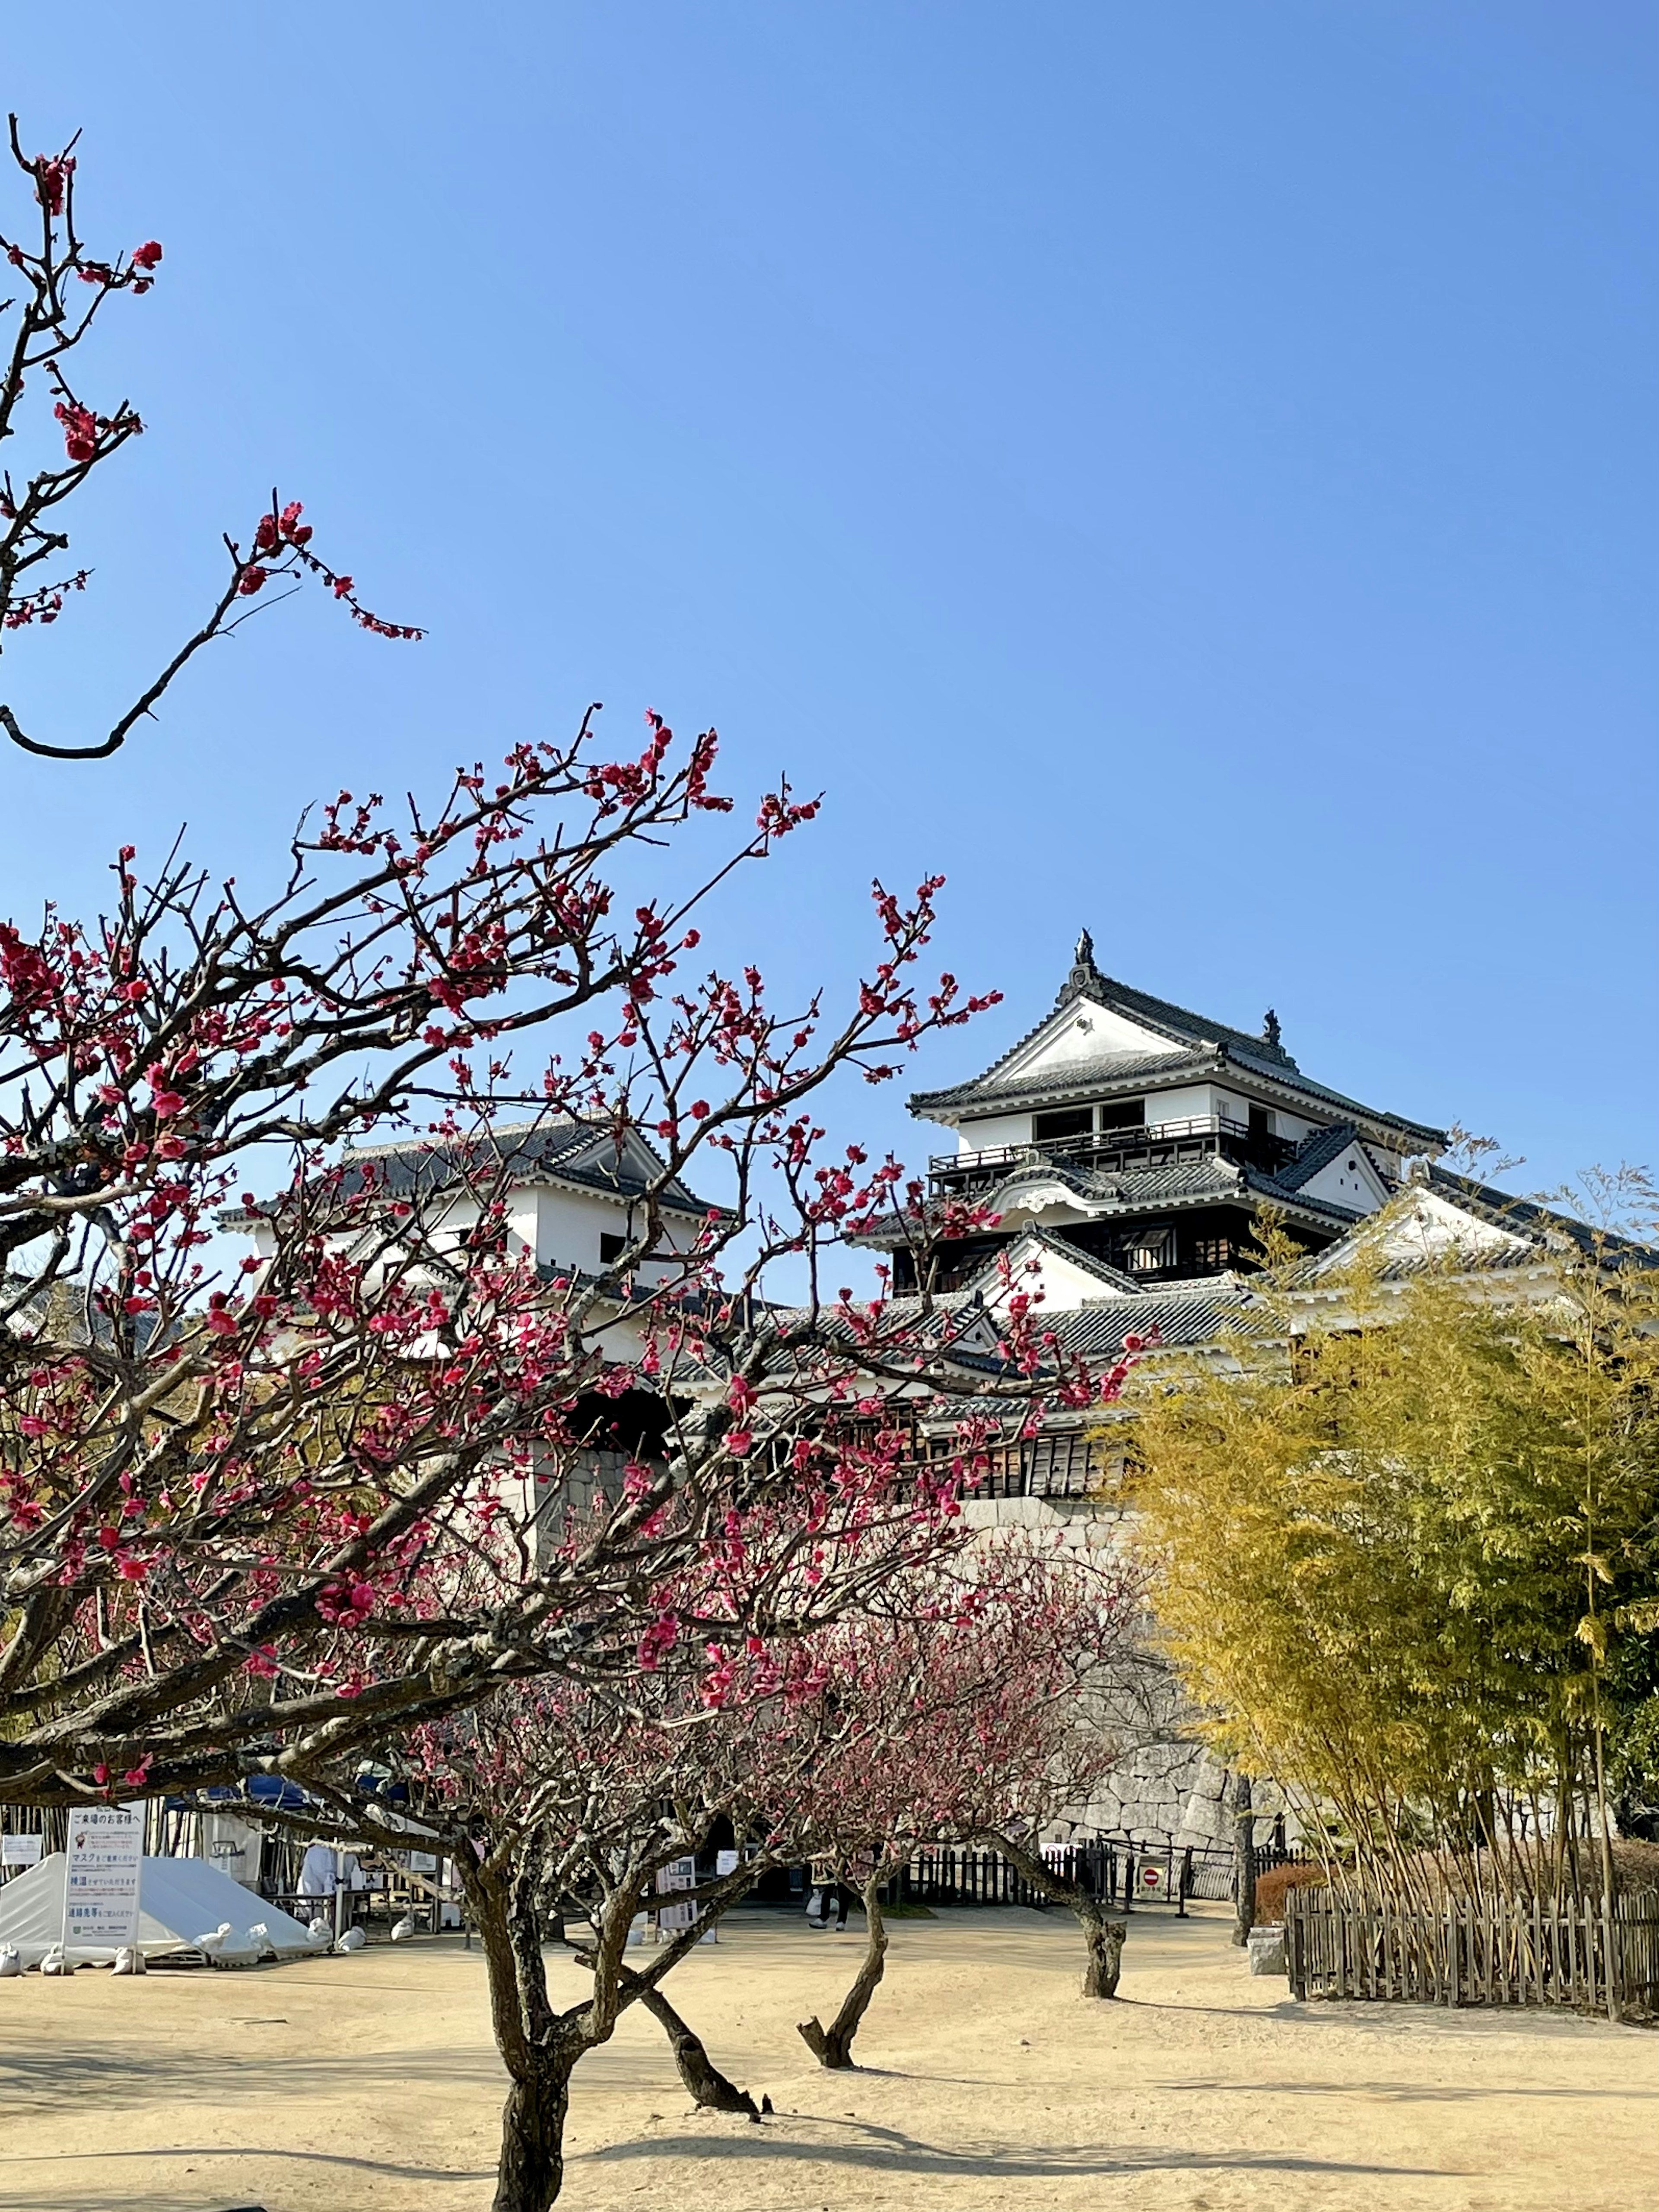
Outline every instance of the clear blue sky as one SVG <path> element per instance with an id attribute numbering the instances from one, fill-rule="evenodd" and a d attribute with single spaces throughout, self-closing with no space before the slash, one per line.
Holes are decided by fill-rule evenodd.
<path id="1" fill-rule="evenodd" d="M 1085 921 L 1110 973 L 1249 1027 L 1271 1001 L 1306 1069 L 1384 1108 L 1497 1133 L 1544 1182 L 1588 1162 L 1651 1158 L 1656 1067 L 1656 360 L 1659 354 L 1659 17 L 1649 5 L 1522 0 L 560 0 L 540 5 L 91 5 L 12 15 L 3 89 L 41 149 L 82 126 L 82 215 L 94 240 L 165 242 L 162 284 L 118 314 L 91 397 L 131 396 L 151 423 L 84 523 L 98 590 L 49 639 L 9 645 L 0 690 L 48 735 L 92 729 L 215 586 L 215 539 L 280 483 L 383 612 L 431 626 L 423 646 L 378 645 L 307 601 L 271 615 L 211 659 L 115 763 L 70 769 L 0 757 L 0 907 L 91 903 L 110 848 L 135 833 L 148 850 L 187 816 L 195 853 L 250 878 L 302 801 L 337 787 L 432 785 L 449 763 L 571 725 L 591 697 L 630 745 L 647 703 L 685 729 L 717 723 L 739 789 L 783 767 L 829 797 L 825 823 L 732 899 L 721 939 L 790 984 L 846 981 L 865 944 L 867 878 L 949 875 L 941 955 L 1008 1005 L 916 1067 L 929 1086 L 982 1065 L 1047 1006 Z M 926 1148 L 895 1100 L 859 1099 L 875 1137 Z"/>

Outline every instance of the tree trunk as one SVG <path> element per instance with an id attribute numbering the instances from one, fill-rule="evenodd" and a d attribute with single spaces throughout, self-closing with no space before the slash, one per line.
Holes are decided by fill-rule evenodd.
<path id="1" fill-rule="evenodd" d="M 571 2075 L 584 2047 L 580 2040 L 563 2036 L 549 1998 L 533 1906 L 532 1868 L 514 1871 L 462 1864 L 465 1893 L 485 1954 L 492 2022 L 510 2085 L 503 2114 L 501 2145 L 493 2212 L 549 2212 L 562 2186 L 562 2141 Z"/>
<path id="2" fill-rule="evenodd" d="M 1091 1903 L 1074 1905 L 1085 1935 L 1087 1956 L 1081 1993 L 1088 1998 L 1111 1999 L 1116 1996 L 1127 1929 L 1124 1922 L 1109 1920 Z"/>
<path id="3" fill-rule="evenodd" d="M 1231 1941 L 1237 1947 L 1247 1947 L 1250 1931 L 1255 1923 L 1258 1867 L 1255 1833 L 1252 1784 L 1249 1776 L 1239 1772 L 1235 1778 L 1233 1796 L 1236 1873 L 1236 1921 Z"/>
<path id="4" fill-rule="evenodd" d="M 702 2040 L 659 1990 L 648 1988 L 642 1991 L 639 2000 L 668 2034 L 676 2066 L 684 2087 L 700 2108 L 742 2114 L 757 2122 L 760 2116 L 751 2094 L 737 2087 L 713 2063 Z M 627 1974 L 623 1986 L 635 1977 Z"/>
<path id="5" fill-rule="evenodd" d="M 570 2065 L 562 2062 L 547 2062 L 513 2080 L 505 2106 L 497 2184 L 491 2212 L 550 2212 L 561 2190 L 563 2175 L 562 2135 L 568 2110 Z"/>
<path id="6" fill-rule="evenodd" d="M 1084 1934 L 1087 1954 L 1081 1992 L 1087 1998 L 1109 1999 L 1115 1997 L 1121 1972 L 1121 1955 L 1127 1931 L 1125 1921 L 1108 1919 L 1096 1899 L 1079 1882 L 1052 1869 L 1040 1853 L 1001 1831 L 985 1831 L 977 1838 L 999 1849 L 1041 1895 L 1068 1907 L 1076 1915 Z"/>
<path id="7" fill-rule="evenodd" d="M 863 1886 L 862 1895 L 867 1926 L 866 1948 L 856 1977 L 829 2028 L 824 2028 L 816 2016 L 798 2025 L 798 2030 L 822 2067 L 833 2070 L 851 2069 L 854 2063 L 850 2053 L 855 2035 L 884 1974 L 888 1938 L 878 1892 L 892 1870 L 884 1866 Z"/>

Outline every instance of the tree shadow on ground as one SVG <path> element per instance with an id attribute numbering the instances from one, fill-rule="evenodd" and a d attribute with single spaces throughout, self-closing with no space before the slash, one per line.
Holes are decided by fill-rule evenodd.
<path id="1" fill-rule="evenodd" d="M 341 2060 L 258 2051 L 232 2053 L 88 2043 L 0 2051 L 0 2111 L 38 2114 L 92 2095 L 102 2105 L 131 2106 L 156 2100 L 216 2105 L 273 2096 L 305 2098 L 338 2090 Z M 505 2076 L 495 2052 L 475 2049 L 353 2052 L 348 2063 L 353 2080 L 391 2087 L 429 2081 L 452 2087 L 466 2081 L 501 2088 Z"/>
<path id="2" fill-rule="evenodd" d="M 1455 2084 L 1380 2081 L 1299 2081 L 1274 2079 L 1268 2083 L 1212 2079 L 1182 2078 L 1158 2081 L 1159 2092 L 1243 2094 L 1258 2100 L 1264 2096 L 1362 2096 L 1399 2102 L 1470 2102 L 1492 2099 L 1535 2100 L 1598 2100 L 1616 2102 L 1650 2101 L 1659 2098 L 1659 2087 L 1559 2084 L 1518 2085 L 1511 2081 Z"/>
<path id="3" fill-rule="evenodd" d="M 822 2161 L 872 2172 L 1001 2181 L 1121 2177 L 1158 2170 L 1315 2174 L 1334 2177 L 1444 2178 L 1449 2169 L 1345 2161 L 1278 2153 L 1241 2150 L 1208 2152 L 1164 2146 L 995 2146 L 949 2148 L 922 2142 L 892 2128 L 793 2115 L 738 2136 L 687 2135 L 637 2139 L 579 2154 L 568 2161 L 571 2166 L 610 2164 L 653 2157 Z M 824 2130 L 827 2140 L 795 2132 L 801 2129 Z"/>
<path id="4" fill-rule="evenodd" d="M 495 2179 L 497 2168 L 457 2169 L 413 2165 L 338 2154 L 261 2146 L 213 2145 L 209 2146 L 0 2155 L 0 2199 L 9 2212 L 64 2212 L 66 2200 L 61 2193 L 33 2195 L 18 2192 L 13 2179 L 19 2167 L 46 2168 L 46 2181 L 52 2181 L 56 2169 L 77 2162 L 251 2160 L 264 2169 L 282 2162 L 320 2166 L 405 2180 L 451 2184 Z M 189 2195 L 159 2196 L 149 2188 L 143 2201 L 146 2212 L 201 2212 L 206 2196 L 222 2206 L 228 2202 L 224 2184 L 215 2185 L 208 2179 Z M 78 2188 L 73 2200 L 75 2212 L 132 2212 L 137 2202 L 129 2190 L 92 2195 Z M 251 2206 L 255 2200 L 244 2182 L 233 2201 Z M 233 2180 L 228 2185 L 234 2193 L 239 2185 Z"/>

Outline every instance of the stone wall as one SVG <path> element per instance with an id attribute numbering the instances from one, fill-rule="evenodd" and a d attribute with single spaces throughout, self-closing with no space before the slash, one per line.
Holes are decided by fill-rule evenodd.
<path id="1" fill-rule="evenodd" d="M 1144 1665 L 1104 1718 L 1124 1739 L 1125 1754 L 1107 1784 L 1088 1807 L 1078 1810 L 1072 1831 L 1078 1835 L 1121 1836 L 1150 1844 L 1233 1849 L 1235 1838 L 1231 1773 L 1192 1733 L 1193 1713 L 1172 1678 L 1148 1645 Z M 969 1501 L 964 1511 L 972 1524 L 988 1531 L 1021 1528 L 1038 1536 L 1058 1536 L 1065 1546 L 1098 1557 L 1123 1548 L 1125 1514 L 1087 1501 L 1019 1498 Z M 1272 1783 L 1257 1783 L 1254 1793 L 1257 1840 L 1266 1843 L 1283 1801 Z"/>

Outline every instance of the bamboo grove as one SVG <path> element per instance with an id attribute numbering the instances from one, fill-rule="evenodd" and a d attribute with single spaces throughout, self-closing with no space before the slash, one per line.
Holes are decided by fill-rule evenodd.
<path id="1" fill-rule="evenodd" d="M 1260 1333 L 1220 1364 L 1158 1364 L 1139 1378 L 1126 1498 L 1157 1571 L 1161 1632 L 1217 1748 L 1243 1771 L 1278 1778 L 1343 1876 L 1399 1896 L 1492 1883 L 1560 1893 L 1612 1881 L 1613 1794 L 1641 1798 L 1656 1736 L 1652 1631 L 1659 1618 L 1659 1279 L 1650 1251 L 1607 1234 L 1560 1238 L 1547 1267 L 1479 1267 L 1459 1251 L 1407 1269 L 1381 1264 L 1382 1245 L 1339 1279 L 1286 1264 L 1267 1273 Z"/>

